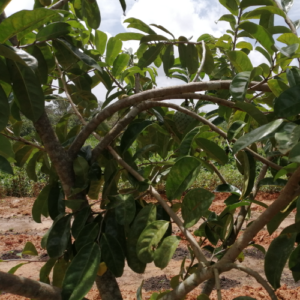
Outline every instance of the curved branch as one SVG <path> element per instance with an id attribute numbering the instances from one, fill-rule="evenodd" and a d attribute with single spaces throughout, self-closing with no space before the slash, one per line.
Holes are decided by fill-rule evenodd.
<path id="1" fill-rule="evenodd" d="M 278 300 L 277 296 L 276 296 L 274 291 L 268 283 L 259 273 L 255 271 L 250 268 L 244 266 L 240 264 L 233 264 L 233 263 L 229 265 L 230 268 L 239 270 L 244 272 L 256 279 L 257 282 L 263 286 L 268 293 L 271 299 L 274 300 Z"/>
<path id="2" fill-rule="evenodd" d="M 155 197 L 162 206 L 177 225 L 191 245 L 192 248 L 200 264 L 201 263 L 206 264 L 208 263 L 204 255 L 203 254 L 199 245 L 195 239 L 189 231 L 184 226 L 182 222 L 176 214 L 169 206 L 156 190 L 156 189 L 151 186 L 149 188 L 149 192 Z M 111 146 L 107 146 L 108 149 L 117 162 L 136 178 L 137 180 L 141 182 L 145 180 L 142 176 L 125 162 L 117 153 Z"/>
<path id="3" fill-rule="evenodd" d="M 203 82 L 191 83 L 187 85 L 182 85 L 164 88 L 161 88 L 149 90 L 127 97 L 114 103 L 110 105 L 104 109 L 94 118 L 87 124 L 76 138 L 72 144 L 69 149 L 69 154 L 71 158 L 74 158 L 86 140 L 89 136 L 98 126 L 103 121 L 111 116 L 119 110 L 139 103 L 146 100 L 159 98 L 169 96 L 167 95 L 182 94 L 190 92 L 195 92 L 213 89 L 229 89 L 232 80 L 225 80 L 223 81 L 217 81 Z M 258 91 L 270 92 L 269 86 L 265 84 L 258 87 L 257 88 Z M 250 87 L 256 85 L 258 82 L 251 82 L 249 85 Z"/>

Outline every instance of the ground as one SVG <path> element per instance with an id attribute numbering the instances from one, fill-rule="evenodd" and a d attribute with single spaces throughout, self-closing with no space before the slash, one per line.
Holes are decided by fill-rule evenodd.
<path id="1" fill-rule="evenodd" d="M 6 272 L 21 262 L 19 253 L 22 251 L 27 241 L 31 241 L 36 247 L 40 256 L 34 258 L 28 257 L 36 261 L 29 264 L 25 264 L 17 270 L 15 274 L 37 280 L 39 279 L 39 270 L 47 259 L 47 255 L 40 245 L 41 238 L 53 222 L 49 219 L 44 218 L 41 224 L 35 223 L 31 217 L 31 210 L 34 200 L 33 198 L 18 198 L 10 197 L 0 200 L 0 259 L 9 261 L 0 263 L 0 270 Z M 149 299 L 153 292 L 158 291 L 166 290 L 170 288 L 170 279 L 179 273 L 181 262 L 186 255 L 186 264 L 190 264 L 189 253 L 187 249 L 186 242 L 182 240 L 170 263 L 165 269 L 161 270 L 155 267 L 154 264 L 149 264 L 145 273 L 141 275 L 133 272 L 126 266 L 123 276 L 118 279 L 124 299 L 132 300 L 136 298 L 136 290 L 144 279 L 143 292 L 143 299 Z M 230 300 L 240 296 L 249 296 L 259 300 L 270 299 L 264 289 L 252 278 L 237 270 L 233 270 L 227 273 L 221 274 L 222 300 Z M 287 300 L 300 299 L 300 283 L 295 283 L 289 270 L 285 268 L 283 273 L 281 282 L 282 286 L 277 292 L 278 299 Z M 250 246 L 244 251 L 245 257 L 243 264 L 255 270 L 264 276 L 263 253 Z M 267 249 L 272 239 L 277 236 L 282 229 L 293 223 L 295 214 L 292 212 L 276 232 L 269 236 L 267 230 L 262 230 L 254 240 L 256 244 L 260 244 Z M 228 195 L 224 193 L 218 193 L 211 209 L 219 214 L 224 208 L 224 200 Z M 278 194 L 259 193 L 256 199 L 270 205 L 278 196 Z M 24 300 L 28 298 L 3 293 L 0 296 L 0 300 Z M 253 205 L 251 218 L 249 221 L 256 218 L 263 208 L 257 205 Z M 94 286 L 93 289 L 88 293 L 87 298 L 91 300 L 100 299 Z M 186 299 L 191 300 L 197 298 L 201 290 L 201 286 L 188 295 Z M 180 235 L 180 233 L 174 225 L 173 230 L 175 234 Z M 211 294 L 211 299 L 216 300 L 216 291 Z"/>

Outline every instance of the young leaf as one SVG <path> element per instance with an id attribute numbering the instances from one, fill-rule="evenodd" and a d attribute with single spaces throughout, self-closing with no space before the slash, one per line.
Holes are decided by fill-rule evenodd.
<path id="1" fill-rule="evenodd" d="M 38 253 L 35 247 L 31 242 L 27 242 L 22 252 L 22 255 L 25 255 L 38 256 Z"/>
<path id="2" fill-rule="evenodd" d="M 122 41 L 115 37 L 112 37 L 108 40 L 107 47 L 105 61 L 108 65 L 113 65 L 113 63 L 116 58 L 119 54 L 121 50 L 122 46 Z"/>
<path id="3" fill-rule="evenodd" d="M 286 263 L 288 258 L 293 250 L 295 241 L 295 234 L 291 235 L 281 235 L 276 238 L 272 241 L 265 257 L 265 273 L 267 278 L 269 282 L 276 291 L 280 286 L 280 280 L 282 273 L 284 267 Z"/>
<path id="4" fill-rule="evenodd" d="M 178 245 L 180 241 L 180 238 L 176 236 L 167 236 L 163 241 L 154 254 L 154 260 L 155 266 L 161 268 L 159 269 L 163 269 L 166 267 L 173 256 Z"/>
<path id="5" fill-rule="evenodd" d="M 95 30 L 95 44 L 96 48 L 102 56 L 104 54 L 106 46 L 107 38 L 107 34 L 99 30 Z"/>
<path id="6" fill-rule="evenodd" d="M 101 253 L 99 247 L 96 243 L 91 243 L 84 246 L 76 255 L 73 259 L 67 270 L 62 286 L 62 300 L 71 300 L 82 299 L 88 292 L 91 288 L 95 280 L 101 257 Z"/>
<path id="7" fill-rule="evenodd" d="M 212 203 L 212 202 L 214 198 L 214 194 L 204 189 L 200 188 L 196 188 L 191 190 L 185 195 L 185 196 L 182 202 L 182 216 L 184 220 L 184 224 L 186 228 L 192 227 L 194 225 L 198 222 L 201 217 L 205 214 Z"/>
<path id="8" fill-rule="evenodd" d="M 113 64 L 112 74 L 115 76 L 118 76 L 128 65 L 130 58 L 129 54 L 123 53 L 119 55 L 118 55 Z"/>
<path id="9" fill-rule="evenodd" d="M 28 262 L 24 263 L 21 263 L 11 268 L 7 273 L 12 274 L 13 274 L 22 266 L 28 263 Z"/>
<path id="10" fill-rule="evenodd" d="M 167 230 L 169 226 L 169 222 L 168 221 L 158 220 L 159 221 L 155 221 L 147 226 L 143 231 L 138 240 L 136 249 L 138 258 L 143 262 L 145 263 L 149 263 L 153 261 L 155 249 Z"/>
<path id="11" fill-rule="evenodd" d="M 191 186 L 198 175 L 200 170 L 201 162 L 197 159 L 193 157 L 183 157 L 176 162 L 172 167 L 167 179 L 166 185 L 166 189 L 167 197 L 169 201 L 176 199 L 180 199 L 183 192 Z"/>

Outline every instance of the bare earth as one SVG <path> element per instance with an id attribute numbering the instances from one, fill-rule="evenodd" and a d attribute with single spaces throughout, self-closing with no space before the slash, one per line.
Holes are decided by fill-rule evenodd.
<path id="1" fill-rule="evenodd" d="M 39 270 L 43 265 L 47 259 L 46 251 L 41 248 L 40 243 L 42 237 L 53 222 L 49 219 L 44 218 L 41 224 L 35 223 L 31 217 L 31 210 L 34 200 L 33 198 L 19 198 L 9 197 L 4 199 L 0 199 L 0 259 L 12 261 L 0 263 L 0 270 L 5 272 L 22 262 L 17 254 L 21 252 L 27 241 L 31 241 L 35 246 L 39 253 L 39 257 L 33 258 L 37 261 L 24 265 L 18 269 L 15 274 L 37 280 L 39 279 Z M 144 275 L 137 274 L 132 271 L 126 266 L 123 276 L 118 279 L 124 299 L 132 300 L 136 298 L 136 290 L 144 279 L 143 299 L 149 299 L 153 292 L 166 290 L 170 288 L 169 281 L 171 278 L 179 273 L 181 262 L 185 256 L 189 257 L 185 241 L 183 240 L 176 251 L 174 256 L 170 263 L 165 269 L 161 270 L 155 267 L 154 264 L 149 264 Z M 258 300 L 263 299 L 270 299 L 267 294 L 253 278 L 245 275 L 239 271 L 235 270 L 221 275 L 222 300 L 230 300 L 239 296 L 249 296 Z M 290 272 L 287 267 L 283 273 L 281 282 L 282 286 L 277 292 L 278 299 L 284 299 L 288 300 L 300 299 L 300 283 L 295 283 Z M 244 251 L 245 256 L 244 265 L 250 267 L 264 276 L 263 254 L 252 247 L 250 247 Z M 256 244 L 259 244 L 267 248 L 274 237 L 278 236 L 282 229 L 294 222 L 294 214 L 292 212 L 289 217 L 281 224 L 279 229 L 270 237 L 267 230 L 263 230 L 254 240 Z M 225 193 L 218 193 L 211 209 L 217 213 L 221 212 L 225 206 L 223 201 L 229 195 Z M 273 194 L 259 193 L 256 199 L 270 205 L 277 198 L 278 194 Z M 28 298 L 2 293 L 0 296 L 0 300 L 23 300 Z M 101 299 L 98 294 L 94 286 L 93 289 L 88 293 L 87 298 L 91 300 Z M 251 220 L 256 218 L 263 208 L 253 204 Z M 186 299 L 191 300 L 197 298 L 201 290 L 201 286 L 188 295 Z M 211 294 L 211 299 L 216 300 L 216 291 Z M 174 233 L 180 236 L 180 232 L 173 226 Z M 190 259 L 186 259 L 186 265 L 190 263 Z"/>

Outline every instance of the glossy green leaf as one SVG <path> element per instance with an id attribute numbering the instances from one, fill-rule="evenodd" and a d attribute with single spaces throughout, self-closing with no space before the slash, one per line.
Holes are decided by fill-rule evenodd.
<path id="1" fill-rule="evenodd" d="M 45 212 L 48 212 L 48 198 L 51 187 L 51 185 L 46 185 L 42 190 L 35 201 L 33 206 L 32 209 L 32 217 L 35 222 L 40 223 L 41 223 L 41 216 L 42 214 L 45 215 Z"/>
<path id="2" fill-rule="evenodd" d="M 189 155 L 190 149 L 191 151 L 191 146 L 195 136 L 199 133 L 200 129 L 200 127 L 196 127 L 186 134 L 181 143 L 179 146 L 178 150 L 177 150 L 179 154 L 185 156 L 185 155 Z"/>
<path id="3" fill-rule="evenodd" d="M 275 99 L 274 104 L 274 111 L 276 115 L 276 116 L 286 118 L 297 115 L 300 113 L 300 87 L 298 86 L 294 86 L 283 92 L 279 97 Z"/>
<path id="4" fill-rule="evenodd" d="M 243 153 L 243 159 L 244 175 L 243 186 L 242 198 L 246 198 L 251 192 L 254 185 L 256 174 L 256 162 L 254 158 L 249 152 L 245 151 Z"/>
<path id="5" fill-rule="evenodd" d="M 244 127 L 245 127 L 246 123 L 242 121 L 237 121 L 233 122 L 228 130 L 227 135 L 227 139 L 230 141 L 236 137 L 241 131 Z"/>
<path id="6" fill-rule="evenodd" d="M 99 25 L 100 27 L 101 19 L 100 10 L 97 1 L 93 0 L 91 1 L 82 1 L 82 14 L 84 19 L 88 26 L 94 29 L 98 29 Z"/>
<path id="7" fill-rule="evenodd" d="M 289 154 L 289 161 L 293 162 L 300 163 L 300 143 L 297 143 L 291 150 Z"/>
<path id="8" fill-rule="evenodd" d="M 102 56 L 104 54 L 106 46 L 107 40 L 107 34 L 99 30 L 95 30 L 95 44 L 96 48 Z"/>
<path id="9" fill-rule="evenodd" d="M 94 68 L 98 70 L 99 71 L 101 71 L 101 68 L 93 58 L 82 52 L 78 49 L 66 41 L 62 39 L 56 39 L 57 43 L 58 42 L 66 48 L 70 53 L 72 55 L 83 62 L 86 65 L 91 68 Z"/>
<path id="10" fill-rule="evenodd" d="M 246 8 L 252 6 L 262 6 L 260 5 L 274 6 L 275 4 L 273 0 L 242 0 L 240 4 L 241 9 L 242 8 Z"/>
<path id="11" fill-rule="evenodd" d="M 298 245 L 296 249 L 294 249 L 290 256 L 289 261 L 289 268 L 292 272 L 293 277 L 295 281 L 296 282 L 300 280 L 300 245 Z"/>
<path id="12" fill-rule="evenodd" d="M 287 182 L 287 180 L 281 179 L 280 178 L 276 180 L 275 181 L 273 177 L 269 177 L 265 178 L 259 181 L 259 186 L 272 185 L 276 186 L 281 187 L 285 186 Z"/>
<path id="13" fill-rule="evenodd" d="M 152 30 L 149 26 L 140 20 L 135 18 L 129 18 L 125 20 L 124 19 L 124 23 L 128 23 L 130 24 L 126 27 L 129 28 L 135 28 L 141 31 L 145 32 L 149 34 L 156 34 L 156 32 Z"/>
<path id="14" fill-rule="evenodd" d="M 117 195 L 122 199 L 122 203 L 115 208 L 115 217 L 117 222 L 121 225 L 128 225 L 131 223 L 135 216 L 136 211 L 136 207 L 135 200 L 132 194 L 128 194 L 130 195 Z"/>
<path id="15" fill-rule="evenodd" d="M 89 223 L 83 227 L 77 236 L 76 242 L 75 243 L 75 247 L 77 251 L 78 251 L 86 245 L 93 242 L 97 237 L 99 233 L 99 224 L 97 223 Z"/>
<path id="16" fill-rule="evenodd" d="M 237 72 L 252 71 L 253 67 L 253 66 L 249 58 L 245 52 L 241 51 L 229 51 L 228 54 L 229 60 L 231 61 Z"/>
<path id="17" fill-rule="evenodd" d="M 212 202 L 214 198 L 214 194 L 204 189 L 200 188 L 196 188 L 191 190 L 185 195 L 185 196 L 182 202 L 182 215 L 184 222 L 184 226 L 187 228 L 191 227 L 197 223 L 201 217 L 205 215 Z"/>
<path id="18" fill-rule="evenodd" d="M 154 257 L 155 249 L 157 248 L 158 244 L 164 235 L 167 230 L 169 226 L 169 222 L 168 221 L 158 220 L 159 221 L 155 221 L 147 226 L 143 231 L 140 236 L 138 240 L 136 249 L 138 258 L 143 262 L 145 263 L 149 263 L 153 261 Z"/>
<path id="19" fill-rule="evenodd" d="M 288 258 L 293 250 L 295 241 L 295 235 L 280 235 L 272 241 L 265 257 L 265 273 L 268 280 L 271 285 L 274 289 L 278 289 L 280 286 L 280 280 L 283 270 Z"/>
<path id="20" fill-rule="evenodd" d="M 220 0 L 218 1 L 234 15 L 237 16 L 238 14 L 238 5 L 236 0 Z"/>
<path id="21" fill-rule="evenodd" d="M 115 38 L 122 40 L 120 41 L 124 41 L 135 40 L 140 41 L 142 37 L 146 36 L 145 35 L 140 33 L 130 32 L 126 32 L 124 33 L 120 33 L 115 36 Z"/>
<path id="22" fill-rule="evenodd" d="M 41 116 L 44 111 L 44 94 L 38 79 L 35 73 L 30 67 L 22 65 L 11 60 L 7 60 L 7 65 L 9 69 L 12 78 L 13 88 L 15 99 L 20 110 L 26 117 L 32 121 L 36 122 Z"/>
<path id="23" fill-rule="evenodd" d="M 13 274 L 22 266 L 28 263 L 28 262 L 24 263 L 21 263 L 11 268 L 7 273 L 12 274 Z"/>
<path id="24" fill-rule="evenodd" d="M 298 68 L 294 67 L 290 68 L 292 69 L 287 69 L 286 72 L 287 78 L 289 82 L 290 87 L 294 87 L 295 86 L 300 85 L 300 72 Z"/>
<path id="25" fill-rule="evenodd" d="M 263 48 L 259 46 L 258 46 L 254 49 L 259 52 L 267 59 L 270 64 L 272 64 L 272 58 L 270 54 Z"/>
<path id="26" fill-rule="evenodd" d="M 287 13 L 288 13 L 292 6 L 293 6 L 294 2 L 293 0 L 281 0 L 282 7 L 284 12 Z"/>
<path id="27" fill-rule="evenodd" d="M 239 27 L 240 28 L 244 30 L 250 34 L 272 55 L 274 52 L 273 47 L 275 43 L 273 38 L 269 32 L 263 27 L 254 23 L 246 21 L 240 24 Z"/>
<path id="28" fill-rule="evenodd" d="M 207 155 L 218 162 L 219 163 L 223 165 L 227 163 L 228 161 L 228 157 L 225 151 L 216 143 L 207 139 L 203 138 L 197 138 L 196 136 L 195 141 L 200 148 L 204 150 Z"/>
<path id="29" fill-rule="evenodd" d="M 162 44 L 164 43 L 159 43 L 149 47 L 143 54 L 143 55 L 139 61 L 138 64 L 138 65 L 142 70 L 144 67 L 148 67 L 151 63 L 153 63 L 159 54 L 164 45 Z"/>
<path id="30" fill-rule="evenodd" d="M 289 89 L 289 86 L 282 81 L 283 80 L 275 79 L 271 79 L 268 81 L 268 85 L 275 96 L 278 97 L 285 91 Z"/>
<path id="31" fill-rule="evenodd" d="M 300 136 L 300 126 L 293 123 L 287 123 L 281 127 L 279 131 L 275 133 L 275 139 L 277 143 L 277 148 L 281 153 L 285 155 L 286 154 L 297 144 Z"/>
<path id="32" fill-rule="evenodd" d="M 169 201 L 176 199 L 180 199 L 183 192 L 191 186 L 198 175 L 200 170 L 201 162 L 197 159 L 193 157 L 183 157 L 176 162 L 172 167 L 170 172 L 169 172 L 166 184 L 166 191 L 167 197 Z"/>
<path id="33" fill-rule="evenodd" d="M 173 256 L 178 245 L 179 245 L 180 239 L 179 237 L 175 236 L 167 236 L 163 241 L 157 249 L 154 254 L 154 260 L 155 266 L 161 268 L 159 269 L 163 269 L 166 267 Z"/>
<path id="34" fill-rule="evenodd" d="M 0 155 L 8 159 L 9 158 L 14 158 L 15 156 L 11 143 L 9 139 L 2 135 L 0 135 L 0 146 L 1 144 L 0 151 Z"/>
<path id="35" fill-rule="evenodd" d="M 22 252 L 22 255 L 25 255 L 38 256 L 38 253 L 35 247 L 31 242 L 27 242 L 25 245 L 25 246 Z"/>
<path id="36" fill-rule="evenodd" d="M 60 257 L 64 252 L 67 247 L 70 237 L 70 222 L 72 215 L 66 215 L 53 224 L 53 226 L 50 231 L 48 236 L 47 243 L 47 252 L 49 256 L 49 257 L 54 258 Z"/>
<path id="37" fill-rule="evenodd" d="M 113 65 L 113 63 L 116 58 L 119 54 L 121 50 L 122 46 L 122 41 L 119 39 L 115 37 L 112 37 L 108 40 L 107 47 L 105 61 L 108 65 Z"/>
<path id="38" fill-rule="evenodd" d="M 240 196 L 242 193 L 239 189 L 232 185 L 228 184 L 221 184 L 223 185 L 218 185 L 214 191 L 215 192 L 225 192 L 234 194 L 238 196 Z"/>
<path id="39" fill-rule="evenodd" d="M 248 114 L 261 125 L 268 123 L 268 119 L 267 118 L 257 107 L 250 103 L 243 102 L 240 102 L 236 103 L 236 106 L 244 111 Z"/>
<path id="40" fill-rule="evenodd" d="M 289 173 L 293 173 L 298 167 L 298 163 L 294 162 L 290 164 L 287 164 L 289 165 L 283 167 L 282 169 L 278 171 L 274 177 L 274 180 L 276 180 L 281 177 Z"/>
<path id="41" fill-rule="evenodd" d="M 136 251 L 136 247 L 138 240 L 140 236 L 143 231 L 148 225 L 156 220 L 156 205 L 149 204 L 142 209 L 137 215 L 129 231 L 126 245 L 127 247 L 126 256 L 128 265 L 134 272 L 139 273 L 144 273 L 146 266 L 146 264 L 142 262 L 138 259 Z"/>
<path id="42" fill-rule="evenodd" d="M 97 79 L 98 79 L 104 84 L 105 88 L 110 89 L 111 89 L 112 83 L 112 82 L 109 75 L 108 74 L 104 69 L 100 68 L 100 70 L 95 70 L 95 75 Z"/>
<path id="43" fill-rule="evenodd" d="M 50 284 L 50 280 L 49 276 L 51 271 L 55 264 L 57 260 L 53 258 L 50 258 L 40 270 L 39 276 L 39 280 L 42 282 L 49 284 Z"/>
<path id="44" fill-rule="evenodd" d="M 101 252 L 98 245 L 95 243 L 91 243 L 84 246 L 76 255 L 73 259 L 67 270 L 62 286 L 62 291 L 61 295 L 63 300 L 73 300 L 82 299 L 88 292 L 91 288 L 94 282 L 100 262 L 101 256 Z"/>
<path id="45" fill-rule="evenodd" d="M 118 55 L 113 64 L 112 74 L 115 76 L 117 76 L 127 67 L 130 60 L 130 55 L 126 54 L 127 53 L 123 53 L 119 55 Z"/>
<path id="46" fill-rule="evenodd" d="M 289 58 L 293 58 L 292 57 L 297 51 L 299 47 L 299 43 L 295 43 L 295 44 L 290 45 L 286 47 L 281 47 L 283 48 L 277 47 L 277 48 L 283 55 Z"/>
<path id="47" fill-rule="evenodd" d="M 80 232 L 83 228 L 90 215 L 91 211 L 90 207 L 88 206 L 86 207 L 85 207 L 78 212 L 76 213 L 75 218 L 72 224 L 72 235 L 76 240 Z"/>
<path id="48" fill-rule="evenodd" d="M 119 242 L 116 238 L 109 234 L 103 234 L 101 238 L 100 245 L 102 253 L 102 257 L 108 268 L 114 275 L 114 276 L 118 277 L 122 276 L 124 270 L 125 262 L 125 256 L 123 252 L 123 250 Z"/>
<path id="49" fill-rule="evenodd" d="M 244 101 L 250 79 L 251 72 L 250 71 L 247 71 L 239 73 L 233 78 L 231 85 L 230 83 L 230 92 L 232 96 L 234 101 Z"/>
<path id="50" fill-rule="evenodd" d="M 262 16 L 266 13 L 269 13 L 278 15 L 284 18 L 285 18 L 285 14 L 282 10 L 275 6 L 267 6 L 265 7 L 260 7 L 253 10 L 243 15 L 243 19 L 248 19 L 255 18 L 261 16 Z"/>
<path id="51" fill-rule="evenodd" d="M 36 40 L 39 41 L 44 41 L 53 39 L 66 35 L 71 32 L 71 28 L 70 24 L 63 22 L 55 22 L 41 28 L 38 33 L 36 37 Z"/>
<path id="52" fill-rule="evenodd" d="M 12 15 L 3 21 L 0 25 L 0 43 L 3 44 L 9 39 L 17 34 L 18 34 L 19 39 L 23 37 L 34 29 L 38 28 L 42 25 L 47 23 L 51 20 L 55 20 L 59 17 L 59 13 L 57 11 L 43 8 L 32 10 L 22 10 Z"/>
<path id="53" fill-rule="evenodd" d="M 123 135 L 122 135 L 120 147 L 121 153 L 123 153 L 127 151 L 132 144 L 136 139 L 141 132 L 147 127 L 153 123 L 152 121 L 148 120 L 139 120 L 139 119 L 134 122 L 131 123 L 125 131 Z"/>
<path id="54" fill-rule="evenodd" d="M 4 173 L 11 174 L 9 175 L 14 175 L 13 170 L 10 164 L 7 160 L 7 159 L 0 155 L 0 171 L 2 171 Z"/>
<path id="55" fill-rule="evenodd" d="M 278 119 L 260 127 L 243 136 L 237 140 L 232 149 L 234 154 L 252 144 L 262 139 L 272 133 L 276 131 L 278 127 L 282 124 L 284 120 L 282 119 Z"/>
<path id="56" fill-rule="evenodd" d="M 163 64 L 164 70 L 166 75 L 169 76 L 169 72 L 170 68 L 172 68 L 174 64 L 174 46 L 172 45 L 167 45 L 163 56 Z"/>

